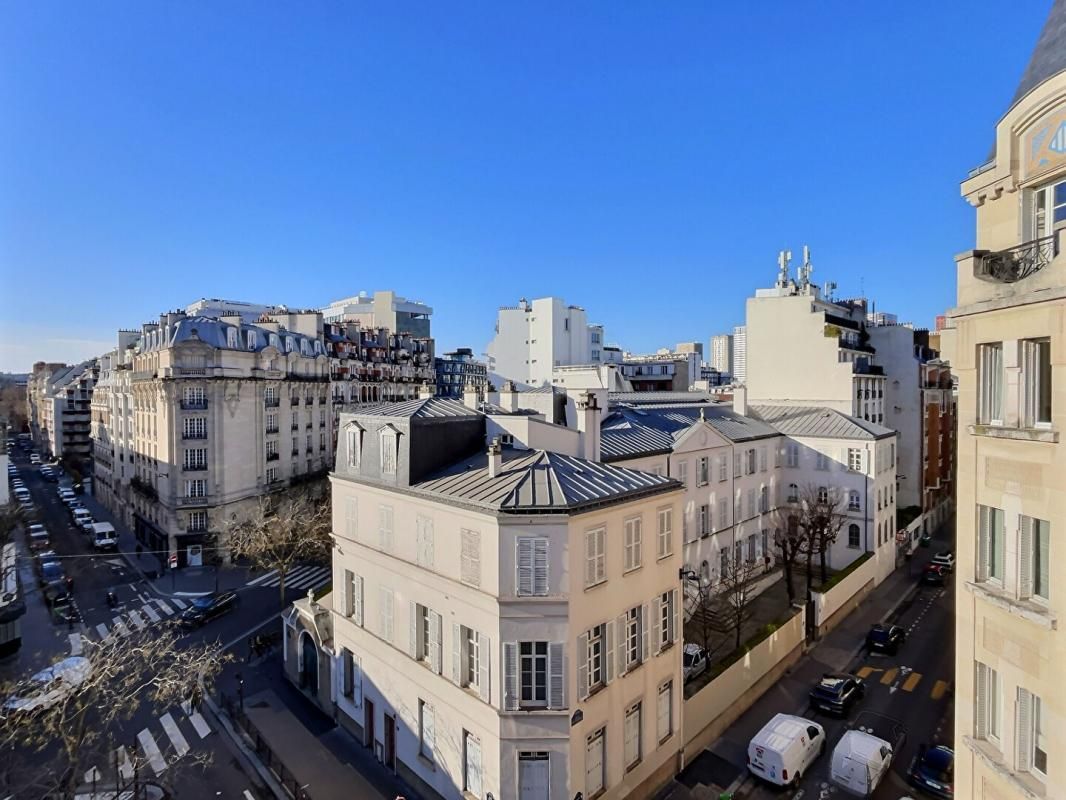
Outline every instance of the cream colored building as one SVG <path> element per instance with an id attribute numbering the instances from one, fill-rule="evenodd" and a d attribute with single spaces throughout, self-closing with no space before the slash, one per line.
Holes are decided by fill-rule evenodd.
<path id="1" fill-rule="evenodd" d="M 962 194 L 976 209 L 976 249 L 957 255 L 958 297 L 944 336 L 959 382 L 956 620 L 955 797 L 995 800 L 1066 797 L 1066 687 L 1060 673 L 1066 661 L 1066 635 L 1062 628 L 1066 582 L 1063 533 L 1066 528 L 1066 443 L 1062 439 L 1066 400 L 1062 379 L 1066 364 L 1066 47 L 1066 2 L 1056 0 L 1015 98 L 996 126 L 994 156 L 962 183 Z"/>
<path id="2" fill-rule="evenodd" d="M 578 432 L 526 415 L 499 415 L 488 452 L 486 416 L 454 400 L 429 398 L 341 415 L 336 468 L 331 477 L 336 544 L 330 626 L 331 690 L 339 721 L 426 797 L 543 800 L 547 798 L 649 796 L 677 771 L 680 746 L 681 670 L 679 484 L 670 478 L 525 446 L 523 436 L 556 435 L 560 446 L 592 456 L 597 451 L 599 407 L 587 397 L 578 404 Z M 292 613 L 289 637 L 312 637 L 293 652 L 313 652 L 314 635 Z M 308 656 L 307 674 L 323 675 Z"/>

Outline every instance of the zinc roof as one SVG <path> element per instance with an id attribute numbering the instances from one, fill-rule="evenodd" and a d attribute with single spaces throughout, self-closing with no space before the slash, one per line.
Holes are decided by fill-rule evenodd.
<path id="1" fill-rule="evenodd" d="M 601 453 L 604 460 L 617 460 L 672 451 L 675 442 L 702 418 L 725 438 L 736 443 L 776 435 L 779 431 L 761 420 L 736 414 L 728 404 L 691 404 L 669 404 L 641 407 L 618 405 L 606 416 L 601 425 Z"/>
<path id="2" fill-rule="evenodd" d="M 479 416 L 479 412 L 454 399 L 448 398 L 431 397 L 415 399 L 397 403 L 383 403 L 360 409 L 357 416 L 417 418 L 474 417 Z"/>
<path id="3" fill-rule="evenodd" d="M 754 405 L 748 407 L 752 414 L 786 435 L 831 438 L 858 439 L 878 439 L 896 434 L 893 430 L 832 409 L 821 407 L 766 405 Z"/>

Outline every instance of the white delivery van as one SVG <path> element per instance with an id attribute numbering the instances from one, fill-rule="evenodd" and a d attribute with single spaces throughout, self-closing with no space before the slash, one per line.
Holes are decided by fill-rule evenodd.
<path id="1" fill-rule="evenodd" d="M 872 794 L 880 782 L 888 773 L 894 750 L 889 742 L 866 732 L 855 730 L 847 730 L 834 749 L 832 754 L 830 780 L 836 785 L 860 797 L 868 797 Z"/>
<path id="2" fill-rule="evenodd" d="M 97 522 L 92 525 L 91 536 L 95 548 L 99 550 L 113 550 L 117 549 L 117 534 L 112 524 L 105 522 Z"/>
<path id="3" fill-rule="evenodd" d="M 826 749 L 826 735 L 823 726 L 802 717 L 779 713 L 764 726 L 749 743 L 748 754 L 748 765 L 752 775 L 775 785 L 785 786 L 797 784 L 810 765 Z"/>

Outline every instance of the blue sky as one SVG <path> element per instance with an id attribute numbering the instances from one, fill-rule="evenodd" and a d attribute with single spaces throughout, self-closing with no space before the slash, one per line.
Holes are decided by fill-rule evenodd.
<path id="1" fill-rule="evenodd" d="M 469 345 L 481 352 L 491 335 L 496 307 L 525 297 L 559 294 L 607 326 L 609 339 L 638 352 L 710 335 L 742 321 L 744 297 L 773 280 L 778 249 L 812 246 L 816 281 L 836 280 L 843 296 L 865 291 L 882 308 L 924 325 L 954 301 L 954 254 L 972 245 L 974 213 L 959 197 L 958 181 L 984 158 L 1049 8 L 1048 0 L 916 2 L 729 3 L 725 2 L 539 3 L 172 2 L 71 4 L 37 0 L 0 6 L 0 298 L 0 370 L 26 369 L 37 357 L 73 360 L 108 347 L 116 331 L 203 296 L 311 306 L 360 291 L 390 288 L 433 305 L 438 349 Z"/>

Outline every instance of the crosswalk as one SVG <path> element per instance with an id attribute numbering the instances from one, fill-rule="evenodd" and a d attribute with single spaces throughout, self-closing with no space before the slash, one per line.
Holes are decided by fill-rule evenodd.
<path id="1" fill-rule="evenodd" d="M 909 693 L 913 693 L 923 681 L 924 675 L 905 666 L 881 668 L 869 666 L 864 666 L 857 671 L 857 676 L 864 680 L 872 681 L 876 680 L 879 684 L 888 687 L 890 693 L 894 693 L 899 690 Z M 935 680 L 929 691 L 930 698 L 938 701 L 950 690 L 950 682 L 943 680 Z"/>
<path id="2" fill-rule="evenodd" d="M 331 568 L 323 566 L 302 566 L 294 569 L 286 575 L 285 582 L 286 588 L 300 590 L 313 589 L 323 585 L 331 579 Z M 248 582 L 246 585 L 252 587 L 279 587 L 281 577 L 276 569 Z"/>
<path id="3" fill-rule="evenodd" d="M 101 641 L 113 634 L 122 637 L 130 636 L 133 632 L 143 630 L 149 626 L 163 621 L 188 606 L 180 598 L 171 598 L 166 601 L 162 599 L 142 597 L 138 598 L 143 601 L 140 606 L 131 608 L 124 612 L 113 617 L 109 623 L 105 622 L 98 623 L 91 629 Z M 71 655 L 80 655 L 82 647 L 80 634 L 71 634 Z"/>

